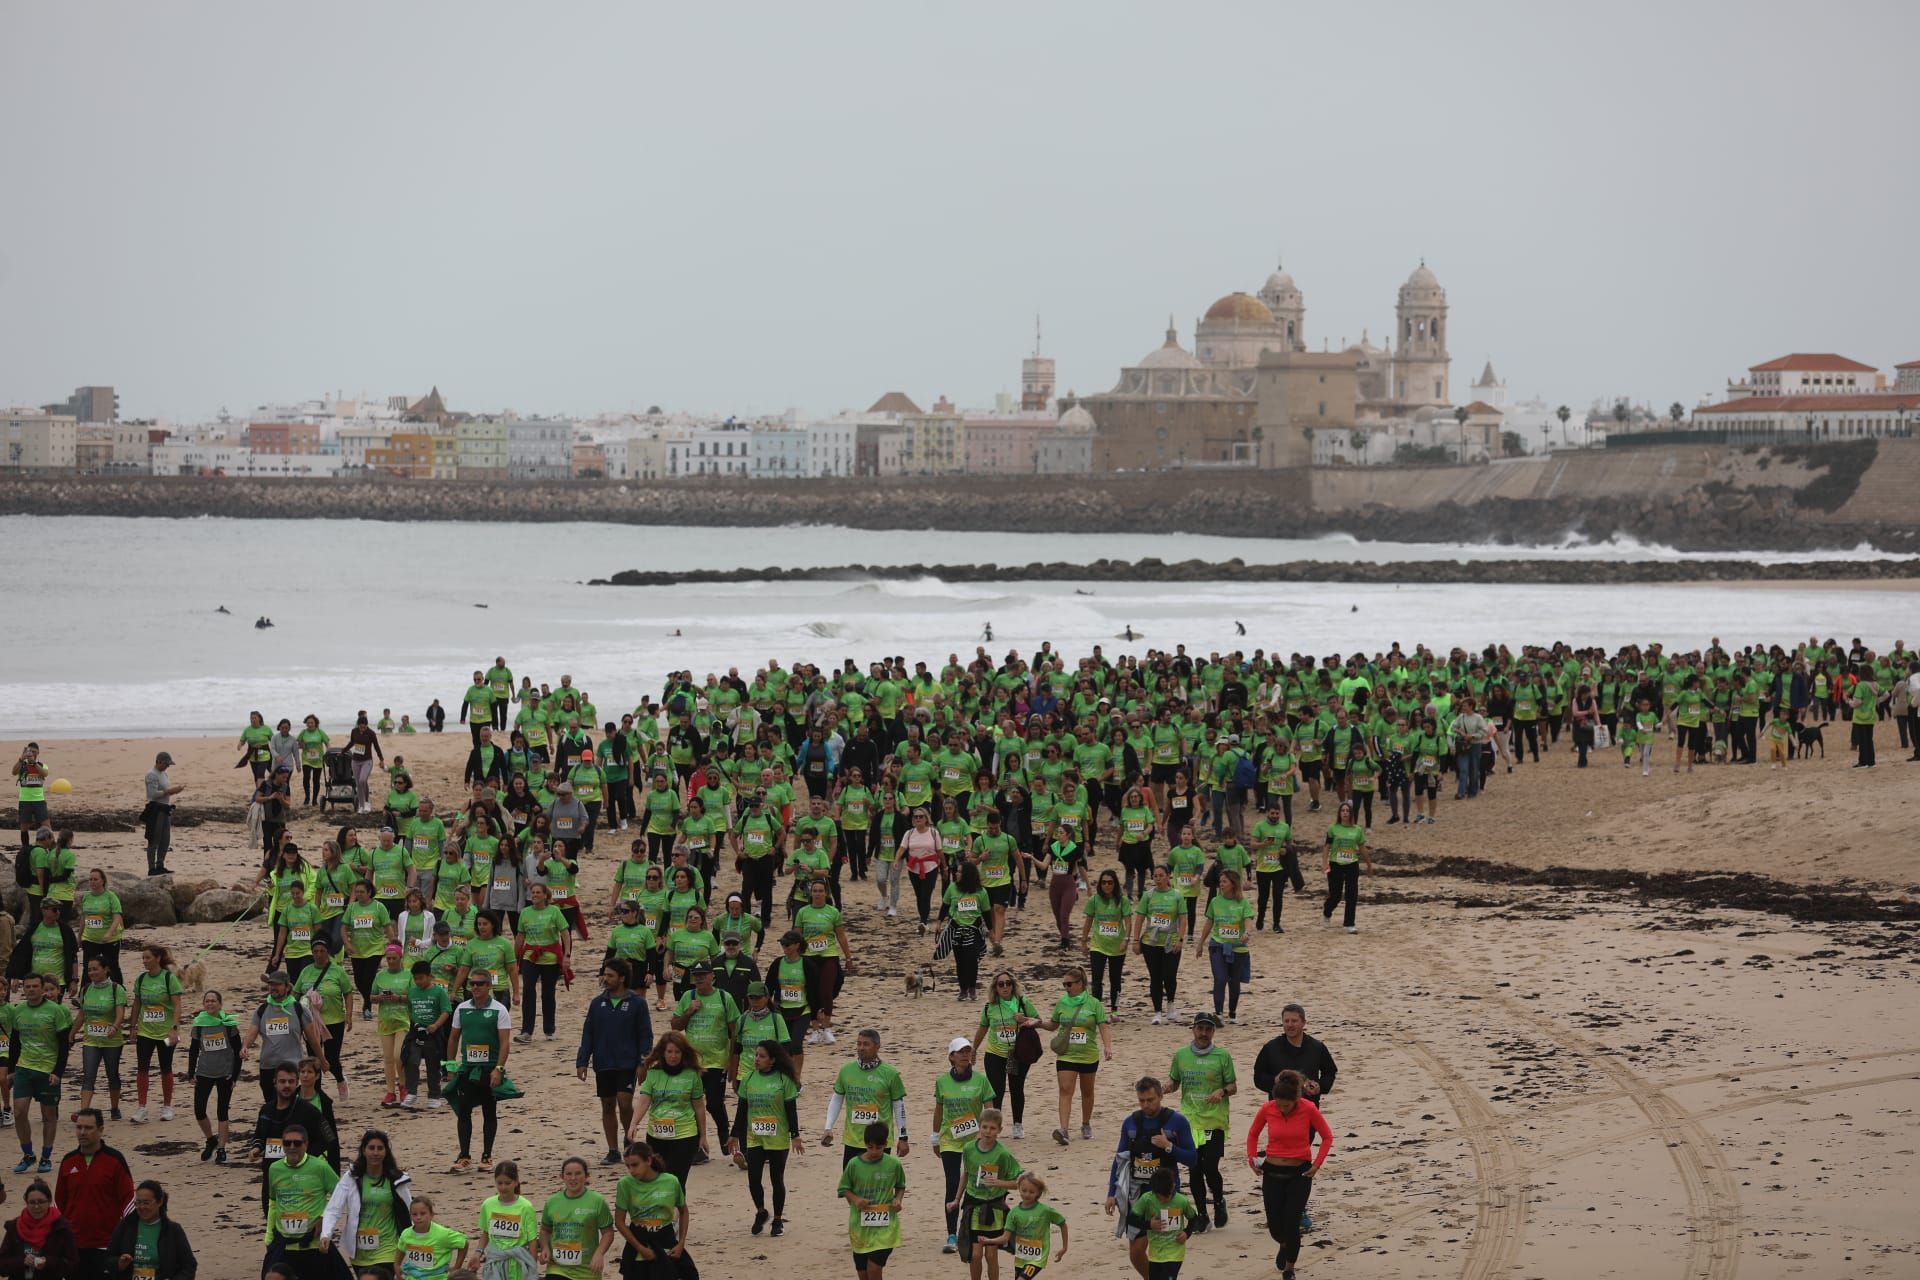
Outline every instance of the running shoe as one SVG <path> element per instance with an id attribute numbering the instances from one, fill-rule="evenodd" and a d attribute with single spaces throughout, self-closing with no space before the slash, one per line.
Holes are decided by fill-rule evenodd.
<path id="1" fill-rule="evenodd" d="M 1093 1132 L 1090 1125 L 1084 1124 L 1081 1127 L 1081 1136 L 1082 1140 L 1091 1140 L 1093 1136 Z"/>
<path id="2" fill-rule="evenodd" d="M 461 1156 L 455 1160 L 449 1169 L 449 1173 L 463 1174 L 471 1171 L 473 1163 L 469 1156 Z"/>
<path id="3" fill-rule="evenodd" d="M 54 1166 L 50 1156 L 43 1156 L 38 1162 L 36 1166 L 36 1171 L 43 1174 L 52 1172 Z"/>
<path id="4" fill-rule="evenodd" d="M 957 1239 L 955 1234 L 950 1233 L 946 1238 L 945 1244 L 942 1249 L 943 1254 L 953 1254 L 957 1253 Z"/>
<path id="5" fill-rule="evenodd" d="M 144 1106 L 138 1106 L 129 1114 L 128 1119 L 131 1124 L 145 1124 L 148 1120 L 148 1109 Z"/>
<path id="6" fill-rule="evenodd" d="M 205 1140 L 201 1156 L 202 1163 L 211 1160 L 218 1146 L 218 1136 L 208 1136 Z"/>
<path id="7" fill-rule="evenodd" d="M 160 1120 L 164 1122 L 170 1121 L 174 1119 L 174 1115 L 173 1108 L 169 1105 L 163 1105 L 160 1110 Z"/>
<path id="8" fill-rule="evenodd" d="M 398 1105 L 395 1093 L 390 1090 L 383 1095 L 380 1106 L 384 1108 L 393 1108 Z"/>
<path id="9" fill-rule="evenodd" d="M 761 1235 L 770 1219 L 770 1213 L 764 1209 L 758 1209 L 755 1213 L 750 1226 L 750 1233 L 756 1236 Z"/>
<path id="10" fill-rule="evenodd" d="M 217 1149 L 215 1157 L 215 1163 L 223 1165 L 228 1162 L 228 1153 L 226 1148 L 223 1146 Z"/>
<path id="11" fill-rule="evenodd" d="M 1069 1140 L 1066 1130 L 1062 1128 L 1055 1128 L 1052 1132 L 1053 1139 L 1062 1146 L 1068 1145 Z M 15 1172 L 24 1172 L 31 1163 L 31 1159 L 29 1157 Z"/>
<path id="12" fill-rule="evenodd" d="M 780 1237 L 784 1235 L 784 1230 L 785 1222 L 783 1218 L 775 1218 L 771 1225 L 770 1234 L 775 1237 Z"/>
<path id="13" fill-rule="evenodd" d="M 23 1157 L 16 1165 L 13 1171 L 17 1174 L 23 1174 L 32 1171 L 35 1163 L 34 1157 L 30 1154 Z"/>
<path id="14" fill-rule="evenodd" d="M 1017 1121 L 1013 1123 L 1010 1136 L 1016 1140 L 1024 1138 L 1023 1125 Z"/>

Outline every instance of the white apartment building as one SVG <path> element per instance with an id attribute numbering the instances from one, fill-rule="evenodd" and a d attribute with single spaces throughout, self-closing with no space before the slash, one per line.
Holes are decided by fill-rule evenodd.
<path id="1" fill-rule="evenodd" d="M 835 418 L 811 423 L 804 429 L 808 444 L 807 475 L 815 477 L 845 477 L 855 474 L 856 443 L 858 431 L 858 423 Z"/>
<path id="2" fill-rule="evenodd" d="M 811 432 L 792 428 L 785 425 L 757 424 L 750 429 L 750 475 L 756 479 L 795 479 L 811 474 L 809 453 L 811 442 Z"/>

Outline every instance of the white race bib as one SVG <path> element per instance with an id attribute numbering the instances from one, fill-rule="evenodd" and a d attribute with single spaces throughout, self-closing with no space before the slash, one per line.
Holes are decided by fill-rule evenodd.
<path id="1" fill-rule="evenodd" d="M 380 1247 L 381 1239 L 380 1233 L 376 1230 L 360 1229 L 356 1235 L 356 1247 L 358 1252 L 371 1252 L 376 1250 Z"/>
<path id="2" fill-rule="evenodd" d="M 1014 1255 L 1017 1261 L 1023 1263 L 1038 1263 L 1042 1259 L 1045 1249 L 1045 1243 L 1042 1239 L 1019 1237 L 1014 1240 Z"/>
<path id="3" fill-rule="evenodd" d="M 979 1120 L 977 1116 L 970 1115 L 954 1121 L 950 1127 L 950 1136 L 957 1139 L 962 1139 L 974 1136 L 979 1133 Z"/>
<path id="4" fill-rule="evenodd" d="M 577 1246 L 555 1246 L 552 1251 L 553 1260 L 556 1265 L 577 1267 L 581 1265 L 584 1257 L 584 1250 Z"/>
<path id="5" fill-rule="evenodd" d="M 1122 930 L 1120 922 L 1116 920 L 1101 920 L 1096 923 L 1096 935 L 1103 938 L 1117 938 L 1121 936 Z"/>
<path id="6" fill-rule="evenodd" d="M 464 1047 L 464 1059 L 466 1063 L 482 1065 L 489 1063 L 492 1057 L 492 1052 L 489 1046 L 481 1044 L 470 1044 Z"/>
<path id="7" fill-rule="evenodd" d="M 850 1114 L 853 1126 L 860 1127 L 879 1122 L 881 1118 L 880 1108 L 876 1105 L 862 1104 L 855 1104 L 850 1107 Z"/>
<path id="8" fill-rule="evenodd" d="M 778 1134 L 778 1123 L 776 1118 L 768 1116 L 752 1116 L 750 1120 L 750 1132 L 752 1136 L 763 1138 L 775 1138 Z"/>
<path id="9" fill-rule="evenodd" d="M 671 1119 L 652 1118 L 649 1122 L 649 1136 L 656 1139 L 672 1140 L 675 1136 L 677 1124 Z"/>
<path id="10" fill-rule="evenodd" d="M 522 1219 L 516 1215 L 511 1217 L 495 1215 L 489 1220 L 489 1235 L 498 1240 L 519 1241 L 522 1230 Z"/>
<path id="11" fill-rule="evenodd" d="M 304 1213 L 290 1212 L 282 1212 L 279 1219 L 279 1230 L 283 1237 L 303 1237 L 310 1229 L 310 1216 Z"/>
<path id="12" fill-rule="evenodd" d="M 266 1138 L 263 1144 L 263 1159 L 269 1161 L 276 1161 L 284 1158 L 284 1148 L 279 1138 Z"/>
<path id="13" fill-rule="evenodd" d="M 860 1212 L 859 1223 L 863 1228 L 878 1229 L 886 1229 L 892 1225 L 892 1215 L 890 1210 L 884 1209 L 865 1209 Z"/>
<path id="14" fill-rule="evenodd" d="M 1085 1046 L 1088 1042 L 1088 1032 L 1083 1029 L 1069 1029 L 1068 1038 L 1068 1044 L 1074 1046 Z"/>

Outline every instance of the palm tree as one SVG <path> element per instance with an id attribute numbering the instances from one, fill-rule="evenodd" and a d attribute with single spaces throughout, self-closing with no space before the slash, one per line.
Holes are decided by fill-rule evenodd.
<path id="1" fill-rule="evenodd" d="M 1562 426 L 1563 440 L 1567 435 L 1567 424 L 1571 415 L 1571 410 L 1567 405 L 1563 404 L 1556 409 L 1555 414 Z"/>
<path id="2" fill-rule="evenodd" d="M 1669 406 L 1668 414 L 1676 429 L 1685 417 L 1685 408 L 1680 402 L 1676 401 Z"/>
<path id="3" fill-rule="evenodd" d="M 1456 408 L 1453 415 L 1459 428 L 1460 439 L 1459 444 L 1459 461 L 1465 463 L 1465 425 L 1469 416 L 1468 411 L 1464 405 Z"/>
<path id="4" fill-rule="evenodd" d="M 1617 400 L 1613 407 L 1612 416 L 1617 426 L 1624 430 L 1630 416 L 1630 412 L 1626 400 Z"/>

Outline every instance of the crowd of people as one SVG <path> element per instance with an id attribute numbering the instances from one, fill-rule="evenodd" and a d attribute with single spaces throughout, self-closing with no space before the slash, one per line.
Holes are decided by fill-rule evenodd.
<path id="1" fill-rule="evenodd" d="M 252 719 L 239 735 L 270 957 L 263 998 L 234 1014 L 212 990 L 189 1019 L 171 955 L 149 944 L 130 985 L 119 970 L 123 917 L 102 869 L 80 881 L 70 837 L 50 824 L 37 750 L 16 765 L 28 922 L 11 957 L 4 1095 L 24 1146 L 18 1172 L 47 1171 L 73 1023 L 80 1023 L 82 1116 L 105 1074 L 112 1119 L 120 1119 L 122 1047 L 137 1044 L 134 1123 L 144 1123 L 157 1067 L 161 1120 L 171 1120 L 174 1050 L 184 1037 L 204 1160 L 229 1161 L 232 1093 L 252 1065 L 262 1097 L 244 1152 L 262 1165 L 267 1274 L 443 1278 L 469 1264 L 490 1278 L 588 1280 L 614 1259 L 624 1277 L 695 1280 L 688 1187 L 717 1159 L 745 1172 L 755 1235 L 786 1233 L 789 1152 L 839 1144 L 849 1249 L 859 1275 L 879 1280 L 902 1241 L 912 1095 L 926 1101 L 926 1136 L 944 1171 L 943 1246 L 979 1275 L 1032 1280 L 1069 1249 L 1071 1226 L 1021 1159 L 1030 1069 L 1051 1054 L 1058 1105 L 1038 1124 L 1059 1147 L 1097 1141 L 1098 1087 L 1132 961 L 1143 969 L 1150 1023 L 1189 1029 L 1161 1072 L 1139 1078 L 1111 1160 L 1106 1205 L 1141 1277 L 1176 1277 L 1192 1238 L 1229 1223 L 1223 1156 L 1239 1121 L 1282 1276 L 1294 1274 L 1313 1179 L 1334 1144 L 1322 1112 L 1336 1069 L 1300 1006 L 1242 1008 L 1259 936 L 1280 934 L 1286 895 L 1308 894 L 1323 926 L 1355 933 L 1376 827 L 1439 823 L 1443 789 L 1468 802 L 1559 750 L 1580 769 L 1611 753 L 1648 774 L 1663 743 L 1675 769 L 1795 761 L 1829 719 L 1847 719 L 1864 768 L 1883 718 L 1920 760 L 1920 661 L 1899 642 L 1887 654 L 1815 640 L 1796 649 L 1723 646 L 1690 653 L 1538 647 L 1327 658 L 1215 655 L 953 657 L 937 672 L 907 660 L 669 678 L 658 697 L 608 715 L 568 677 L 540 686 L 498 660 L 473 674 L 458 706 L 471 738 L 458 794 L 434 799 L 417 790 L 390 715 L 359 719 L 336 747 L 317 719 Z M 558 1038 L 563 995 L 583 969 L 598 981 L 578 1016 L 577 1078 L 598 1100 L 606 1168 L 624 1170 L 610 1201 L 592 1189 L 589 1157 L 568 1158 L 544 1203 L 522 1196 L 517 1161 L 497 1156 L 500 1109 L 521 1096 L 508 1070 L 515 1047 Z M 846 1059 L 835 1017 L 848 974 L 881 953 L 923 988 L 945 964 L 964 1014 L 938 1079 L 911 1084 L 885 1059 L 879 1030 L 858 1029 Z M 385 1107 L 454 1113 L 455 1173 L 490 1177 L 493 1190 L 461 1231 L 411 1188 L 387 1133 L 373 1128 L 345 1149 L 338 1110 L 357 1083 Z M 172 757 L 162 752 L 146 779 L 149 872 L 167 869 Z M 1214 1037 L 1243 1018 L 1282 1026 L 1253 1063 L 1250 1107 L 1231 1052 Z M 292 835 L 340 784 L 353 817 L 303 845 Z M 340 1051 L 369 1022 L 381 1079 L 349 1082 Z M 1003 963 L 1016 924 L 1063 954 Z M 1046 961 L 1061 989 L 1043 996 L 1019 976 Z M 1205 969 L 1182 1001 L 1179 969 L 1188 955 Z M 32 1102 L 41 1103 L 42 1147 L 31 1144 Z M 902 962 L 901 928 L 927 957 Z"/>

